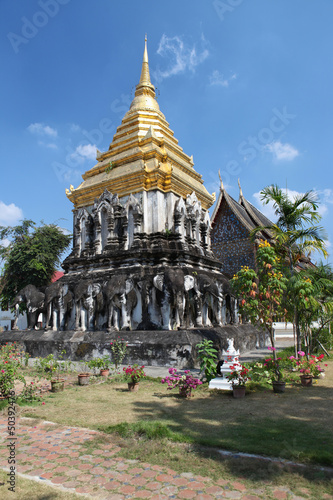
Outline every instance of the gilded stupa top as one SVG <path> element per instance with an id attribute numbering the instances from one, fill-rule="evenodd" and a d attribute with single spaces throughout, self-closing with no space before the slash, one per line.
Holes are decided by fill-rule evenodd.
<path id="1" fill-rule="evenodd" d="M 193 169 L 193 159 L 184 153 L 159 107 L 156 98 L 155 87 L 151 84 L 148 59 L 147 37 L 145 43 L 140 80 L 136 88 L 134 97 L 129 110 L 125 115 L 113 138 L 108 150 L 103 153 L 97 151 L 97 157 L 98 163 L 91 169 L 83 174 L 83 182 L 75 189 L 66 190 L 67 197 L 74 203 L 75 208 L 92 205 L 95 198 L 100 196 L 105 189 L 113 193 L 117 193 L 118 198 L 143 191 L 158 190 L 165 192 L 172 192 L 184 198 L 194 191 L 201 202 L 204 209 L 208 209 L 214 202 L 215 197 L 209 194 L 203 184 L 202 176 Z"/>

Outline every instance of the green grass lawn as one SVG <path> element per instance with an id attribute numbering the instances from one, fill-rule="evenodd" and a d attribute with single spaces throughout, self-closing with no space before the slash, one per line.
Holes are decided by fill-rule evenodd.
<path id="1" fill-rule="evenodd" d="M 192 398 L 185 400 L 179 397 L 176 390 L 170 392 L 158 381 L 151 379 L 141 381 L 139 393 L 127 392 L 126 383 L 109 381 L 103 384 L 86 386 L 75 386 L 68 388 L 62 393 L 47 395 L 45 406 L 24 407 L 21 411 L 21 415 L 32 416 L 64 424 L 88 427 L 110 433 L 117 432 L 123 434 L 139 427 L 141 434 L 150 432 L 151 425 L 163 424 L 163 431 L 169 440 L 284 458 L 302 462 L 333 466 L 332 398 L 333 394 L 333 361 L 329 361 L 325 379 L 319 379 L 313 387 L 288 386 L 284 394 L 274 394 L 271 389 L 248 393 L 244 399 L 234 399 L 229 392 L 209 391 L 207 385 L 199 387 Z"/>

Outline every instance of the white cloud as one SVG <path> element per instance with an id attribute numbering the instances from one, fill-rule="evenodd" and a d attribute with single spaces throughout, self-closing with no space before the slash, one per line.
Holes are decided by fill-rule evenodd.
<path id="1" fill-rule="evenodd" d="M 79 145 L 71 156 L 72 160 L 77 160 L 82 162 L 85 160 L 96 160 L 96 153 L 97 149 L 96 145 L 88 144 L 84 145 Z"/>
<path id="2" fill-rule="evenodd" d="M 321 190 L 316 190 L 317 194 L 322 198 L 324 203 L 326 203 L 333 204 L 333 189 L 325 188 L 327 189 Z"/>
<path id="3" fill-rule="evenodd" d="M 21 219 L 23 218 L 23 211 L 13 203 L 7 205 L 1 201 L 0 202 L 0 225 L 5 225 L 3 226 L 12 225 L 16 223 Z"/>
<path id="4" fill-rule="evenodd" d="M 225 78 L 223 74 L 221 74 L 218 70 L 214 70 L 212 74 L 210 75 L 209 80 L 209 85 L 212 86 L 218 86 L 227 87 L 230 85 L 231 81 L 236 79 L 238 75 L 234 74 L 229 78 Z"/>
<path id="5" fill-rule="evenodd" d="M 46 143 L 42 141 L 38 141 L 38 144 L 47 148 L 54 149 L 58 149 L 58 146 L 56 144 L 52 143 Z"/>
<path id="6" fill-rule="evenodd" d="M 275 141 L 265 146 L 264 149 L 270 152 L 274 155 L 275 159 L 279 161 L 290 161 L 299 156 L 299 151 L 291 145 L 288 143 L 284 143 L 284 144 L 279 141 Z"/>
<path id="7" fill-rule="evenodd" d="M 194 72 L 196 67 L 204 61 L 209 55 L 208 49 L 204 47 L 202 49 L 198 50 L 195 45 L 191 46 L 187 45 L 180 36 L 169 37 L 163 34 L 158 47 L 157 53 L 171 61 L 171 65 L 165 70 L 158 69 L 154 73 L 155 79 L 159 81 L 174 75 L 185 72 L 187 70 Z M 202 38 L 202 42 L 204 42 L 204 38 Z"/>
<path id="8" fill-rule="evenodd" d="M 30 124 L 27 128 L 28 131 L 33 134 L 40 135 L 45 135 L 53 137 L 57 137 L 58 134 L 56 130 L 47 125 L 46 125 L 39 123 L 33 123 L 35 124 Z"/>

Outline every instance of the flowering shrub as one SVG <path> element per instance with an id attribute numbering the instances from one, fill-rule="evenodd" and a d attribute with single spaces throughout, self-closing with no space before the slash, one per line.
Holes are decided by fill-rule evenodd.
<path id="1" fill-rule="evenodd" d="M 308 358 L 306 356 L 304 351 L 298 351 L 298 355 L 300 356 L 299 360 L 296 360 L 295 363 L 301 374 L 302 375 L 310 375 L 316 377 L 322 372 L 325 371 L 320 367 L 320 363 L 323 361 L 324 353 L 318 356 L 312 355 Z"/>
<path id="2" fill-rule="evenodd" d="M 124 342 L 124 339 L 119 340 L 119 336 L 118 339 L 110 343 L 110 346 L 112 354 L 112 359 L 115 365 L 115 368 L 118 369 L 118 367 L 122 362 L 126 354 L 127 348 L 127 342 L 128 341 Z"/>
<path id="3" fill-rule="evenodd" d="M 179 372 L 174 368 L 169 368 L 169 372 L 170 376 L 168 376 L 161 380 L 162 384 L 167 383 L 168 386 L 167 389 L 170 390 L 178 387 L 181 393 L 182 393 L 187 397 L 191 395 L 192 389 L 196 389 L 198 385 L 201 385 L 202 383 L 198 378 L 194 378 L 189 370 L 185 370 L 183 373 Z"/>
<path id="4" fill-rule="evenodd" d="M 132 366 L 129 365 L 126 369 L 126 367 L 123 368 L 125 379 L 128 383 L 137 383 L 139 382 L 141 378 L 145 377 L 146 375 L 144 371 L 144 366 L 139 367 L 136 363 Z"/>
<path id="5" fill-rule="evenodd" d="M 21 358 L 21 352 L 16 343 L 12 344 L 5 343 L 7 344 L 0 346 L 0 393 L 2 397 L 8 398 L 9 393 L 14 389 L 15 381 L 20 381 L 26 384 L 24 376 L 20 373 L 21 367 L 20 356 Z"/>
<path id="6" fill-rule="evenodd" d="M 227 378 L 229 382 L 231 382 L 233 387 L 236 386 L 241 386 L 245 385 L 247 381 L 251 379 L 249 375 L 250 370 L 243 365 L 236 364 L 230 366 L 231 371 L 229 375 L 228 374 L 226 378 Z"/>

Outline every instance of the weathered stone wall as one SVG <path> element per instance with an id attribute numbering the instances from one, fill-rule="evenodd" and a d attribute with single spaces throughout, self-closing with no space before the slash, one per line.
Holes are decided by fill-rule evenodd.
<path id="1" fill-rule="evenodd" d="M 211 246 L 215 255 L 222 263 L 222 271 L 227 277 L 232 277 L 234 273 L 238 272 L 241 267 L 246 265 L 252 268 L 254 267 L 254 246 L 251 242 L 248 229 L 244 227 L 241 222 L 229 207 L 223 198 L 220 209 L 215 219 L 211 233 Z"/>
<path id="2" fill-rule="evenodd" d="M 196 350 L 196 345 L 204 339 L 212 340 L 219 353 L 228 348 L 227 338 L 234 338 L 234 347 L 242 352 L 253 349 L 258 345 L 264 345 L 263 335 L 251 325 L 246 325 L 230 325 L 218 328 L 201 329 L 173 331 L 143 331 L 121 332 L 121 336 L 114 333 L 99 332 L 49 331 L 14 331 L 1 333 L 0 344 L 8 342 L 17 342 L 32 357 L 44 357 L 51 353 L 59 353 L 65 349 L 67 359 L 74 361 L 87 361 L 95 357 L 111 354 L 110 343 L 119 338 L 128 342 L 127 355 L 122 364 L 131 363 L 136 363 L 148 366 L 173 366 L 181 369 L 199 367 Z"/>

